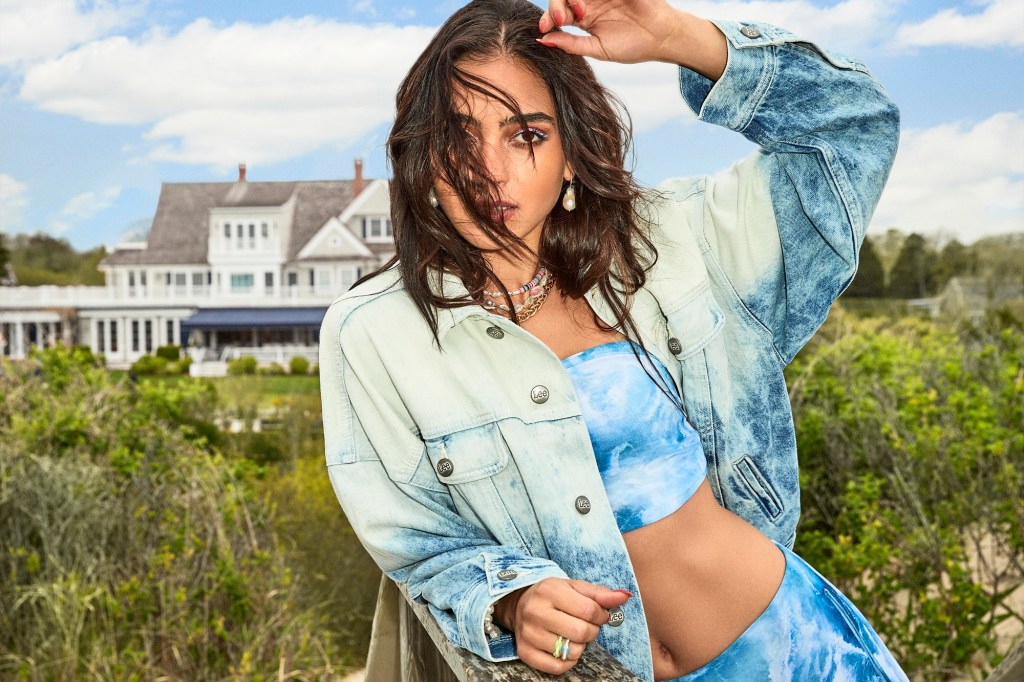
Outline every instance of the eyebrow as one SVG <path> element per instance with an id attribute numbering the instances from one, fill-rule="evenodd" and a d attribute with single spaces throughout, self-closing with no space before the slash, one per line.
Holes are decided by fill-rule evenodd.
<path id="1" fill-rule="evenodd" d="M 500 123 L 499 128 L 504 128 L 511 125 L 518 125 L 522 119 L 527 123 L 543 122 L 546 123 L 554 123 L 553 117 L 543 112 L 532 112 L 534 113 L 523 114 L 522 118 L 512 115 Z M 478 127 L 480 127 L 480 122 L 468 115 L 459 113 L 455 115 L 460 122 Z"/>

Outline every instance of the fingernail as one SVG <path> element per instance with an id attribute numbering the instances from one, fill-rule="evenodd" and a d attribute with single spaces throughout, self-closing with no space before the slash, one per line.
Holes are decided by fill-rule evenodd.
<path id="1" fill-rule="evenodd" d="M 632 592 L 624 589 L 615 589 L 613 591 L 625 594 L 629 597 L 633 597 L 634 596 Z"/>
<path id="2" fill-rule="evenodd" d="M 542 45 L 546 47 L 552 48 L 557 47 L 556 45 L 549 42 L 545 42 L 544 38 L 539 38 L 535 40 Z"/>
<path id="3" fill-rule="evenodd" d="M 585 11 L 582 3 L 574 3 L 572 7 L 574 15 L 577 20 L 580 20 L 584 18 L 584 13 Z"/>
<path id="4" fill-rule="evenodd" d="M 556 10 L 553 14 L 553 18 L 555 23 L 558 27 L 562 27 L 564 20 L 563 14 L 560 10 Z"/>
<path id="5" fill-rule="evenodd" d="M 549 20 L 546 14 L 541 19 L 539 23 L 539 31 L 542 33 L 546 33 L 550 30 L 551 26 L 546 26 Z"/>

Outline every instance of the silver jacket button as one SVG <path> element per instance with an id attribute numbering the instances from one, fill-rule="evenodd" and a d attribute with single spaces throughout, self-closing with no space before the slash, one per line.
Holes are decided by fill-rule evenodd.
<path id="1" fill-rule="evenodd" d="M 624 613 L 621 607 L 615 607 L 609 610 L 609 620 L 608 625 L 615 627 L 620 626 L 624 621 Z"/>
<path id="2" fill-rule="evenodd" d="M 668 348 L 672 354 L 677 355 L 682 352 L 682 346 L 680 341 L 677 338 L 673 337 L 668 340 Z"/>
<path id="3" fill-rule="evenodd" d="M 502 339 L 504 336 L 504 332 L 499 327 L 495 326 L 491 326 L 486 329 L 486 333 L 491 337 L 495 339 Z"/>
<path id="4" fill-rule="evenodd" d="M 575 501 L 575 508 L 578 513 L 582 515 L 588 514 L 591 509 L 591 504 L 589 500 L 586 496 L 582 496 L 577 497 Z"/>
<path id="5" fill-rule="evenodd" d="M 454 471 L 454 466 L 452 461 L 447 458 L 443 458 L 438 461 L 436 469 L 438 474 L 443 477 L 449 477 Z"/>
<path id="6" fill-rule="evenodd" d="M 518 575 L 517 571 L 510 569 L 507 569 L 500 571 L 496 574 L 497 578 L 503 581 L 510 581 L 516 578 Z"/>
<path id="7" fill-rule="evenodd" d="M 756 39 L 761 36 L 761 32 L 757 28 L 750 26 L 743 26 L 740 30 L 741 34 L 746 37 L 750 39 Z"/>
<path id="8" fill-rule="evenodd" d="M 540 404 L 545 403 L 548 399 L 550 394 L 547 388 L 542 385 L 536 385 L 531 391 L 531 398 L 535 403 Z"/>

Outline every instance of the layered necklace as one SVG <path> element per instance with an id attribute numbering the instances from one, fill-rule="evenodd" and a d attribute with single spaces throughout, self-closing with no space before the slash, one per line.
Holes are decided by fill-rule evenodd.
<path id="1" fill-rule="evenodd" d="M 514 290 L 506 292 L 483 291 L 485 298 L 481 306 L 490 311 L 498 311 L 510 317 L 511 313 L 507 305 L 502 302 L 506 293 L 511 297 L 527 294 L 526 299 L 520 304 L 514 304 L 514 310 L 520 324 L 537 313 L 548 297 L 550 292 L 554 285 L 554 280 L 546 268 L 540 267 L 535 275 L 530 281 Z"/>

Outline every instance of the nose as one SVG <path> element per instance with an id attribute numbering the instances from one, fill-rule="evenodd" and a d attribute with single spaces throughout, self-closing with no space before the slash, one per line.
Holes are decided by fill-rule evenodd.
<path id="1" fill-rule="evenodd" d="M 482 149 L 483 157 L 483 161 L 491 179 L 498 185 L 504 184 L 509 179 L 509 163 L 510 161 L 508 152 L 502 145 L 488 142 L 484 144 Z"/>

